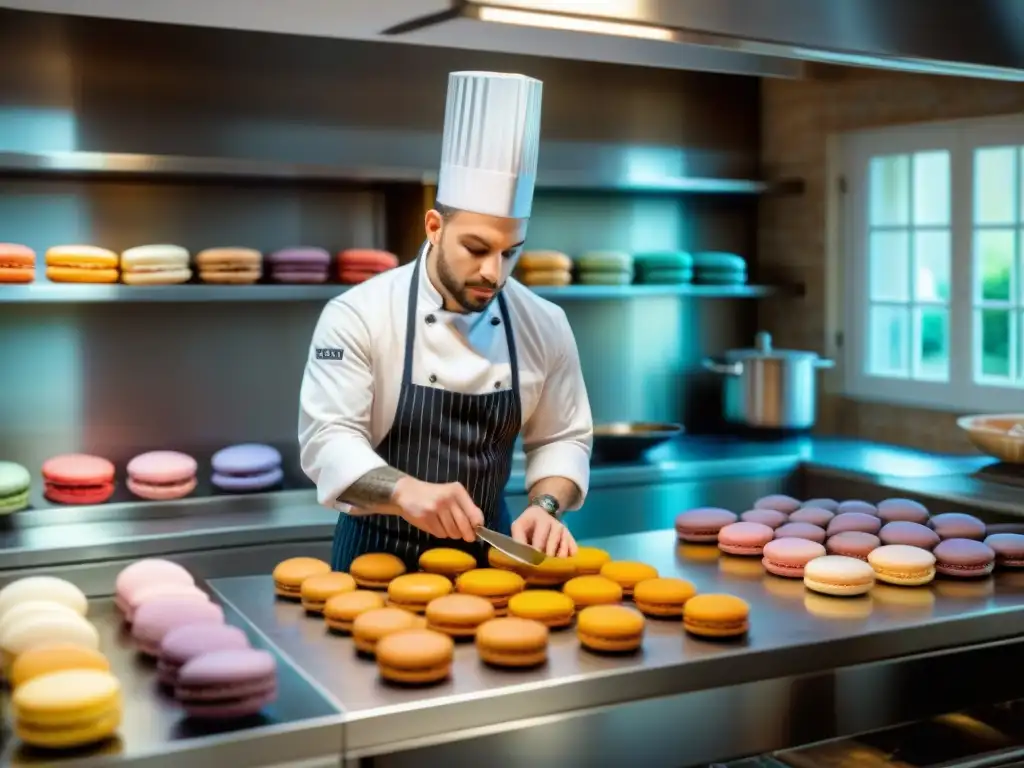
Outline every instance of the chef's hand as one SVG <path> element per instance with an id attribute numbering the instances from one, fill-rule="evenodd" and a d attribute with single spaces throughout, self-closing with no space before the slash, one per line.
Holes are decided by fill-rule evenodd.
<path id="1" fill-rule="evenodd" d="M 545 553 L 549 556 L 567 557 L 576 554 L 577 546 L 571 533 L 561 522 L 540 507 L 530 506 L 513 523 L 511 527 L 512 536 L 516 541 L 527 544 Z"/>
<path id="2" fill-rule="evenodd" d="M 461 483 L 433 484 L 407 476 L 397 481 L 392 497 L 392 502 L 399 507 L 401 517 L 414 526 L 439 538 L 462 539 L 467 542 L 475 541 L 475 527 L 484 525 L 483 515 Z"/>

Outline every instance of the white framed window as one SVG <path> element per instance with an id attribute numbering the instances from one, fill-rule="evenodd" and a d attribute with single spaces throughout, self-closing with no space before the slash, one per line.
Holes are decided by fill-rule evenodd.
<path id="1" fill-rule="evenodd" d="M 1024 151 L 1024 117 L 918 125 L 849 134 L 842 138 L 842 228 L 844 387 L 847 394 L 868 399 L 981 412 L 1024 410 Z"/>

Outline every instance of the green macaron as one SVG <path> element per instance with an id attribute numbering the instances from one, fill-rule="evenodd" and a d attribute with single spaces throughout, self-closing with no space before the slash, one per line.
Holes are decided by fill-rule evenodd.
<path id="1" fill-rule="evenodd" d="M 660 251 L 658 252 L 643 252 L 634 254 L 634 260 L 638 272 L 644 273 L 655 270 L 690 270 L 693 265 L 693 257 L 685 251 Z"/>
<path id="2" fill-rule="evenodd" d="M 26 508 L 29 504 L 29 493 L 31 477 L 27 469 L 19 464 L 6 461 L 0 461 L 0 515 L 16 512 Z"/>
<path id="3" fill-rule="evenodd" d="M 648 269 L 643 272 L 641 281 L 643 284 L 660 285 L 669 285 L 686 284 L 691 282 L 693 278 L 693 271 L 689 269 L 658 268 L 660 269 Z"/>
<path id="4" fill-rule="evenodd" d="M 600 285 L 604 286 L 617 285 L 628 285 L 632 283 L 633 279 L 632 272 L 622 271 L 610 271 L 586 272 L 580 271 L 578 278 L 578 283 L 584 285 Z"/>
<path id="5" fill-rule="evenodd" d="M 590 251 L 580 255 L 574 260 L 580 273 L 587 272 L 633 272 L 633 257 L 628 253 L 613 251 Z"/>

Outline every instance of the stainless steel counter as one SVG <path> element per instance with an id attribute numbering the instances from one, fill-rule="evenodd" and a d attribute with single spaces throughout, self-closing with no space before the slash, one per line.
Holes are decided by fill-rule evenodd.
<path id="1" fill-rule="evenodd" d="M 978 582 L 939 581 L 929 588 L 910 590 L 879 586 L 871 596 L 844 600 L 806 593 L 801 582 L 765 576 L 758 560 L 720 556 L 715 548 L 678 546 L 672 531 L 660 531 L 586 542 L 609 550 L 615 559 L 639 559 L 656 566 L 663 575 L 678 575 L 692 580 L 701 592 L 726 592 L 746 598 L 752 606 L 750 635 L 741 641 L 712 642 L 685 635 L 678 621 L 649 621 L 642 653 L 616 658 L 594 655 L 580 648 L 572 630 L 552 633 L 549 664 L 532 671 L 500 671 L 481 665 L 471 644 L 457 647 L 454 672 L 448 683 L 424 689 L 402 689 L 380 682 L 374 664 L 356 656 L 349 640 L 328 634 L 320 621 L 307 618 L 298 606 L 274 601 L 271 578 L 259 576 L 214 580 L 210 585 L 311 678 L 316 680 L 344 707 L 347 755 L 367 756 L 518 728 L 524 723 L 581 710 L 816 672 L 1018 637 L 1024 616 L 1024 575 L 1002 575 Z"/>
<path id="2" fill-rule="evenodd" d="M 580 538 L 667 528 L 678 511 L 691 505 L 714 504 L 740 508 L 760 495 L 778 491 L 814 495 L 851 480 L 884 495 L 909 494 L 937 504 L 962 505 L 980 512 L 990 511 L 999 520 L 1024 516 L 1019 489 L 980 480 L 972 474 L 992 461 L 984 457 L 938 456 L 903 448 L 839 439 L 806 438 L 776 442 L 753 442 L 733 438 L 686 437 L 651 452 L 639 463 L 594 466 L 589 501 L 583 510 L 565 519 Z M 202 575 L 223 576 L 265 572 L 276 561 L 299 552 L 327 552 L 337 514 L 318 506 L 311 488 L 241 496 L 207 496 L 169 502 L 126 502 L 84 507 L 44 507 L 0 518 L 0 584 L 30 571 L 60 569 L 98 596 L 113 572 L 134 558 L 157 555 L 177 556 Z M 523 462 L 520 457 L 506 490 L 511 506 L 525 505 Z M 817 480 L 814 494 L 806 489 L 810 477 Z M 239 554 L 233 558 L 222 557 L 229 549 Z"/>
<path id="3" fill-rule="evenodd" d="M 157 683 L 154 664 L 136 653 L 111 599 L 91 602 L 89 616 L 101 634 L 101 649 L 109 658 L 113 671 L 123 685 L 124 711 L 119 737 L 95 748 L 68 753 L 46 753 L 19 745 L 8 730 L 3 732 L 0 744 L 0 765 L 13 767 L 62 765 L 71 768 L 130 765 L 134 768 L 224 768 L 231 766 L 272 766 L 300 760 L 314 761 L 308 765 L 337 765 L 342 749 L 342 718 L 338 709 L 320 689 L 229 606 L 224 606 L 228 622 L 247 630 L 253 646 L 273 651 L 278 659 L 279 698 L 258 716 L 231 723 L 203 723 L 188 719 L 174 701 Z M 3 709 L 9 711 L 6 700 Z"/>

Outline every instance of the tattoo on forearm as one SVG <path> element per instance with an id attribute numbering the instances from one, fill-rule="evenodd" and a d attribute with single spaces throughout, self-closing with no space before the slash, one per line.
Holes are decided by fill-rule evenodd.
<path id="1" fill-rule="evenodd" d="M 405 473 L 391 467 L 382 467 L 366 473 L 353 483 L 340 497 L 340 501 L 356 506 L 370 509 L 376 507 L 389 506 L 397 483 L 401 479 L 406 476 Z"/>

